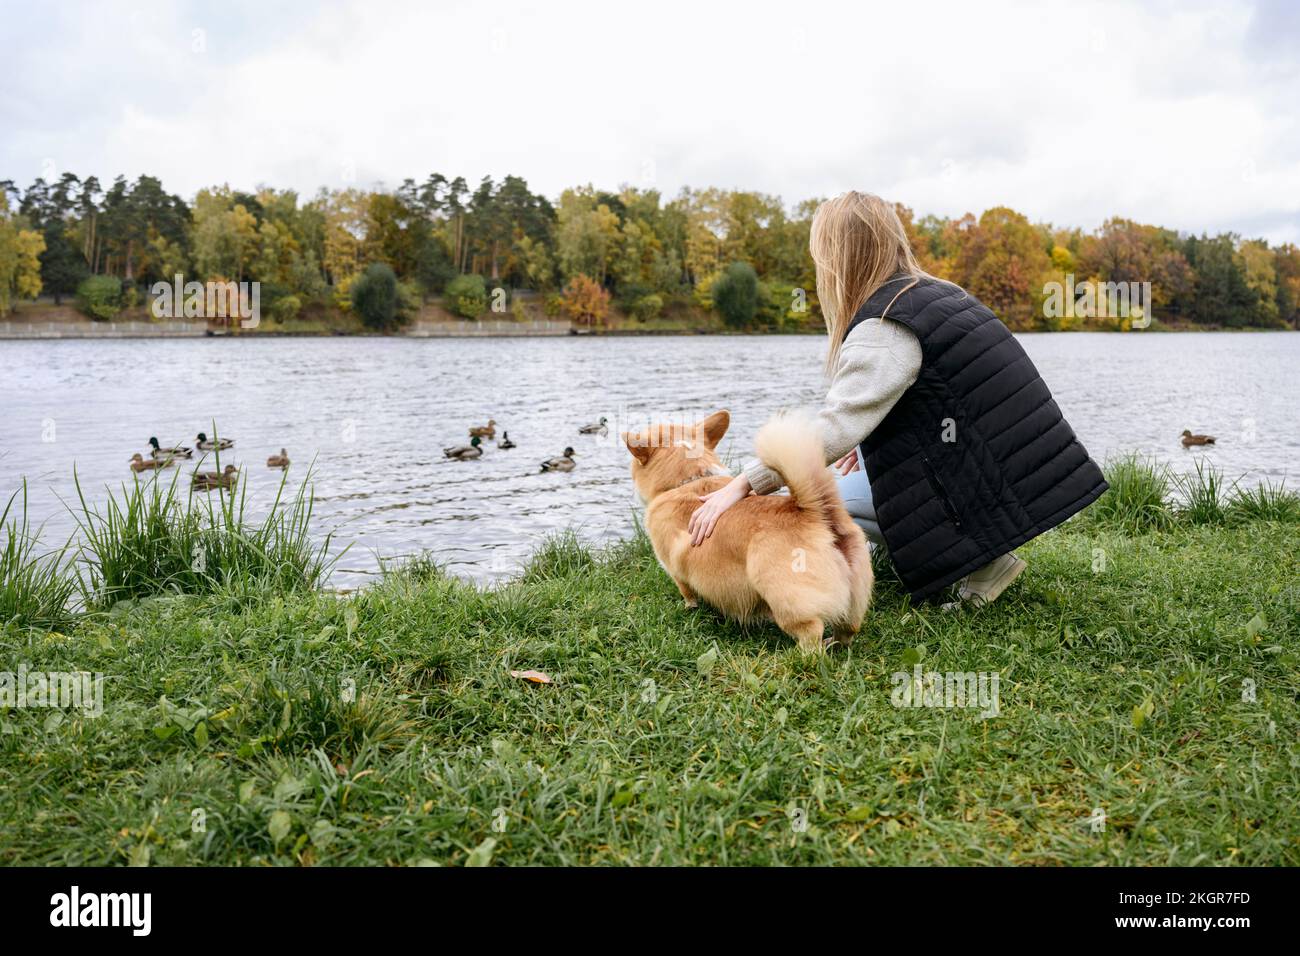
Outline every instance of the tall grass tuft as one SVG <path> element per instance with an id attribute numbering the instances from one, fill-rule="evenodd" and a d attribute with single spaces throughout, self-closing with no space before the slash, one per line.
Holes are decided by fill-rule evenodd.
<path id="1" fill-rule="evenodd" d="M 1173 512 L 1168 502 L 1171 480 L 1167 467 L 1135 454 L 1111 460 L 1105 467 L 1105 476 L 1111 488 L 1091 506 L 1088 512 L 1092 520 L 1130 534 L 1139 534 L 1169 527 L 1173 522 Z"/>
<path id="2" fill-rule="evenodd" d="M 258 525 L 246 520 L 246 486 L 241 481 L 238 492 L 218 491 L 197 500 L 194 491 L 176 487 L 182 471 L 176 471 L 166 483 L 156 474 L 123 486 L 120 496 L 110 491 L 102 509 L 91 506 L 73 473 L 81 508 L 75 515 L 82 539 L 78 578 L 88 608 L 105 609 L 121 601 L 166 593 L 207 594 L 225 592 L 240 596 L 269 592 L 282 593 L 315 589 L 323 583 L 342 553 L 330 558 L 331 533 L 318 545 L 311 542 L 310 529 L 314 500 L 309 490 L 310 471 L 291 499 L 285 498 L 287 476 L 282 476 L 273 505 Z"/>
<path id="3" fill-rule="evenodd" d="M 65 574 L 66 546 L 46 554 L 39 554 L 39 531 L 31 532 L 27 511 L 27 486 L 24 480 L 21 490 L 10 497 L 0 517 L 0 527 L 5 537 L 0 551 L 0 625 L 13 624 L 23 627 L 56 629 L 70 623 L 75 615 L 72 603 L 76 583 L 71 575 Z M 21 493 L 21 507 L 15 512 L 13 506 Z"/>
<path id="4" fill-rule="evenodd" d="M 567 530 L 546 538 L 534 554 L 523 572 L 521 579 L 526 584 L 566 577 L 587 572 L 595 567 L 595 560 L 591 550 L 583 545 L 574 531 Z"/>
<path id="5" fill-rule="evenodd" d="M 1258 521 L 1300 522 L 1300 495 L 1285 490 L 1284 484 L 1274 485 L 1265 480 L 1259 486 L 1249 489 L 1236 488 L 1229 499 L 1225 510 L 1227 519 L 1233 522 Z"/>
<path id="6" fill-rule="evenodd" d="M 1226 502 L 1225 491 L 1227 485 L 1222 473 L 1212 465 L 1198 459 L 1195 464 L 1195 472 L 1174 477 L 1174 484 L 1180 496 L 1179 518 L 1191 524 L 1219 524 L 1224 522 L 1226 515 L 1225 506 Z"/>

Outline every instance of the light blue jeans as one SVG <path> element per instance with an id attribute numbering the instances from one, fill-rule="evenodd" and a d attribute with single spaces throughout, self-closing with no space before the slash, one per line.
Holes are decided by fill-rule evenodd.
<path id="1" fill-rule="evenodd" d="M 837 479 L 837 484 L 846 509 L 855 523 L 863 529 L 869 541 L 875 546 L 884 547 L 884 541 L 874 508 L 871 487 L 861 459 L 860 449 L 855 449 L 859 465 L 858 469 Z"/>

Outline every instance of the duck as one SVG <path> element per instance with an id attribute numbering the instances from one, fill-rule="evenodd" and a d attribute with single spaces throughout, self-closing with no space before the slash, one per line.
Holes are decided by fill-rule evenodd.
<path id="1" fill-rule="evenodd" d="M 151 454 L 154 459 L 165 458 L 185 458 L 187 459 L 192 457 L 192 451 L 189 447 L 183 446 L 178 446 L 167 448 L 161 448 L 157 438 L 150 436 L 148 442 L 151 447 Z"/>
<path id="2" fill-rule="evenodd" d="M 601 417 L 598 422 L 580 426 L 578 430 L 579 434 L 597 434 L 604 435 L 608 433 L 607 418 Z"/>
<path id="3" fill-rule="evenodd" d="M 545 460 L 541 464 L 541 472 L 550 472 L 555 471 L 564 472 L 568 472 L 573 470 L 575 466 L 574 455 L 574 449 L 571 447 L 566 447 L 562 456 Z"/>
<path id="4" fill-rule="evenodd" d="M 503 432 L 502 439 L 497 442 L 497 447 L 501 449 L 512 449 L 516 447 L 516 443 L 509 439 L 508 432 Z"/>
<path id="5" fill-rule="evenodd" d="M 173 461 L 171 457 L 156 459 L 154 458 L 146 459 L 139 453 L 135 453 L 129 463 L 132 470 L 138 473 L 142 471 L 160 469 L 165 468 L 171 465 Z"/>
<path id="6" fill-rule="evenodd" d="M 1216 440 L 1215 436 L 1198 434 L 1192 434 L 1189 429 L 1182 432 L 1181 442 L 1184 447 L 1198 446 L 1215 444 Z"/>
<path id="7" fill-rule="evenodd" d="M 495 420 L 490 418 L 486 426 L 478 426 L 470 427 L 469 432 L 469 437 L 491 438 L 495 438 Z"/>
<path id="8" fill-rule="evenodd" d="M 238 471 L 235 465 L 229 463 L 222 472 L 195 472 L 193 476 L 193 486 L 201 490 L 213 490 L 219 488 L 229 488 L 234 485 L 238 477 Z"/>
<path id="9" fill-rule="evenodd" d="M 290 461 L 286 449 L 282 448 L 279 454 L 268 457 L 267 462 L 267 467 L 283 469 L 289 467 Z"/>
<path id="10" fill-rule="evenodd" d="M 445 457 L 460 460 L 471 460 L 479 458 L 482 454 L 481 443 L 482 439 L 478 436 L 473 436 L 469 445 L 449 447 L 443 449 Z"/>
<path id="11" fill-rule="evenodd" d="M 205 433 L 201 432 L 197 434 L 196 445 L 199 450 L 207 451 L 216 450 L 225 450 L 233 447 L 234 440 L 223 438 L 208 439 Z"/>

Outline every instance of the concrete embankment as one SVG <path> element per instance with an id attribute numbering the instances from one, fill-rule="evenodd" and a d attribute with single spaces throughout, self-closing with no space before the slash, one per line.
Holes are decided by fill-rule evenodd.
<path id="1" fill-rule="evenodd" d="M 106 322 L 48 321 L 42 322 L 0 321 L 0 339 L 76 339 L 99 338 L 162 338 L 201 337 L 207 334 L 208 327 L 206 322 L 167 321 L 122 321 Z"/>
<path id="2" fill-rule="evenodd" d="M 98 339 L 203 337 L 207 335 L 236 335 L 245 337 L 310 335 L 327 336 L 347 333 L 322 331 L 300 332 L 282 328 L 272 331 L 210 329 L 206 322 L 166 321 L 153 322 L 132 320 L 107 322 L 51 321 L 42 322 L 0 321 L 0 339 Z M 416 322 L 396 335 L 412 337 L 456 337 L 559 336 L 570 334 L 571 323 L 565 320 L 546 320 L 525 322 L 483 320 L 475 322 Z"/>

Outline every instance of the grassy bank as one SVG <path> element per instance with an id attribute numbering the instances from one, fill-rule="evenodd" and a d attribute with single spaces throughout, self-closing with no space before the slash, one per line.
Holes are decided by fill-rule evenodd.
<path id="1" fill-rule="evenodd" d="M 772 625 L 742 629 L 707 610 L 687 611 L 641 537 L 599 554 L 563 538 L 542 549 L 519 581 L 488 591 L 445 577 L 429 562 L 416 562 L 351 598 L 313 588 L 320 553 L 299 547 L 295 521 L 245 535 L 222 508 L 191 520 L 181 508 L 159 523 L 146 499 L 131 520 L 75 561 L 86 568 L 110 552 L 126 570 L 160 538 L 158 576 L 119 575 L 132 589 L 107 599 L 103 575 L 83 570 L 80 607 L 69 617 L 15 614 L 65 578 L 71 559 L 29 552 L 4 566 L 7 623 L 0 635 L 0 670 L 102 672 L 103 716 L 46 708 L 0 710 L 0 862 L 43 864 L 378 864 L 769 863 L 1300 864 L 1300 756 L 1296 749 L 1300 684 L 1300 526 L 1294 497 L 1268 492 L 1205 500 L 1137 461 L 1111 467 L 1116 487 L 1086 514 L 1022 549 L 1031 570 L 996 606 L 961 616 L 910 605 L 884 565 L 873 610 L 853 649 L 804 659 Z M 923 670 L 997 673 L 999 714 L 983 719 L 979 708 L 894 707 L 894 675 L 919 665 Z M 209 528 L 234 525 L 246 546 L 211 551 L 202 576 L 175 564 Z M 543 686 L 510 676 L 511 669 L 540 669 L 555 680 Z M 38 560 L 56 563 L 25 585 L 17 570 Z"/>

